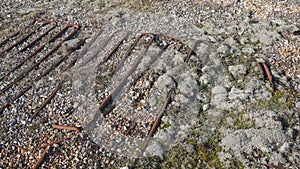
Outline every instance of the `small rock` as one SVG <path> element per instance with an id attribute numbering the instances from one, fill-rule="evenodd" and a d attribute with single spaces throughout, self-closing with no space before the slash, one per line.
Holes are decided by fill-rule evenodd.
<path id="1" fill-rule="evenodd" d="M 229 93 L 229 94 L 228 98 L 232 100 L 239 98 L 240 99 L 245 100 L 247 97 L 247 95 L 246 95 L 244 90 L 241 90 L 233 87 Z"/>
<path id="2" fill-rule="evenodd" d="M 155 86 L 157 86 L 157 87 L 160 91 L 164 91 L 166 94 L 172 87 L 176 86 L 176 84 L 173 78 L 167 74 L 163 74 L 165 75 L 160 76 L 157 81 Z"/>
<path id="3" fill-rule="evenodd" d="M 259 41 L 264 44 L 266 45 L 270 45 L 281 38 L 281 37 L 282 36 L 275 31 L 269 31 L 262 29 L 264 30 L 259 31 L 257 36 L 259 37 Z"/>
<path id="4" fill-rule="evenodd" d="M 155 141 L 154 141 L 150 144 L 152 145 L 150 145 L 146 148 L 146 152 L 150 154 L 151 155 L 155 156 L 159 156 L 162 157 L 164 150 L 162 146 L 158 143 Z"/>
<path id="5" fill-rule="evenodd" d="M 207 111 L 210 107 L 210 105 L 208 104 L 203 105 L 203 109 L 202 107 L 203 111 Z"/>
<path id="6" fill-rule="evenodd" d="M 249 41 L 250 40 L 246 37 L 242 37 L 240 40 L 240 43 L 243 45 L 247 44 Z"/>
<path id="7" fill-rule="evenodd" d="M 186 79 L 178 84 L 178 88 L 182 94 L 186 95 L 190 97 L 195 95 L 196 94 L 198 89 L 196 80 L 192 78 L 189 75 Z"/>
<path id="8" fill-rule="evenodd" d="M 227 45 L 221 44 L 217 50 L 218 53 L 228 54 L 230 50 L 230 49 Z"/>
<path id="9" fill-rule="evenodd" d="M 300 108 L 300 102 L 296 102 L 298 103 L 295 103 L 295 107 L 298 108 Z"/>
<path id="10" fill-rule="evenodd" d="M 284 152 L 291 148 L 292 144 L 293 143 L 285 142 L 279 149 L 280 152 Z"/>
<path id="11" fill-rule="evenodd" d="M 226 94 L 227 92 L 226 88 L 225 88 L 222 86 L 215 86 L 212 90 L 212 94 Z"/>
<path id="12" fill-rule="evenodd" d="M 129 169 L 126 165 L 125 167 L 121 167 L 120 169 Z"/>
<path id="13" fill-rule="evenodd" d="M 229 72 L 231 72 L 233 76 L 237 77 L 237 76 L 241 75 L 245 75 L 247 73 L 247 69 L 246 66 L 242 65 L 235 65 L 233 66 L 234 65 L 228 67 Z"/>
<path id="14" fill-rule="evenodd" d="M 255 50 L 251 47 L 244 47 L 243 49 L 242 47 L 242 52 L 246 54 L 249 54 L 250 55 L 255 53 Z"/>

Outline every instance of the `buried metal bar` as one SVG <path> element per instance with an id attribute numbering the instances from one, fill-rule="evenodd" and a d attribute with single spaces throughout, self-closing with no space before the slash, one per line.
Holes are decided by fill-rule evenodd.
<path id="1" fill-rule="evenodd" d="M 260 75 L 261 75 L 264 80 L 265 78 L 264 73 L 264 69 L 261 63 L 257 62 L 256 63 L 259 69 L 260 73 Z"/>
<path id="2" fill-rule="evenodd" d="M 178 41 L 178 39 L 176 37 L 162 34 L 156 34 L 157 37 L 162 37 L 163 38 L 170 39 Z"/>
<path id="3" fill-rule="evenodd" d="M 266 78 L 265 75 L 267 76 L 270 83 L 273 91 L 275 91 L 275 87 L 272 74 L 267 64 L 266 63 L 256 62 L 256 63 L 259 68 L 260 73 L 262 77 L 265 81 Z"/>
<path id="4" fill-rule="evenodd" d="M 49 150 L 51 145 L 50 145 L 46 147 L 41 155 L 36 163 L 33 167 L 33 169 L 38 169 L 42 164 L 45 158 L 45 157 Z"/>
<path id="5" fill-rule="evenodd" d="M 37 117 L 42 110 L 46 107 L 46 105 L 50 103 L 52 99 L 56 96 L 57 92 L 62 89 L 62 86 L 65 82 L 65 80 L 61 81 L 63 82 L 60 82 L 57 86 L 51 93 L 43 103 L 39 106 L 38 110 L 36 110 L 34 114 L 33 113 L 31 117 L 32 119 L 36 117 Z M 78 56 L 74 58 L 63 71 L 64 72 L 74 65 L 78 57 Z"/>
<path id="6" fill-rule="evenodd" d="M 8 73 L 5 74 L 4 78 L 8 76 L 11 73 L 15 71 L 15 70 L 20 68 L 26 61 L 30 59 L 34 56 L 40 51 L 48 44 L 50 43 L 50 41 L 54 38 L 51 38 L 51 39 L 44 43 L 36 49 L 29 55 L 18 64 L 11 69 L 10 69 Z M 26 49 L 31 46 L 35 43 L 34 41 L 36 41 L 40 39 L 44 36 L 48 34 L 51 30 L 53 30 L 56 26 L 56 24 L 54 21 L 55 25 L 54 25 L 51 27 L 44 33 L 40 36 L 38 37 L 33 41 L 25 47 L 24 48 L 20 50 L 20 52 Z"/>
<path id="7" fill-rule="evenodd" d="M 2 111 L 11 104 L 11 102 L 15 101 L 16 100 L 24 94 L 35 85 L 33 84 L 38 81 L 43 77 L 45 76 L 52 70 L 56 67 L 60 65 L 69 55 L 84 44 L 85 40 L 83 40 L 79 42 L 76 47 L 69 51 L 63 58 L 59 60 L 55 63 L 48 69 L 42 73 L 42 75 L 36 78 L 35 81 L 33 81 L 24 89 L 20 92 L 14 97 L 13 97 L 5 104 L 0 108 L 0 112 L 4 112 Z M 36 117 L 43 108 L 54 98 L 55 94 L 60 90 L 62 85 L 64 82 L 64 81 L 60 83 L 52 93 L 56 93 L 52 96 L 52 94 L 47 98 L 45 102 L 43 102 L 39 109 L 30 117 L 32 118 Z M 74 64 L 74 58 L 67 66 L 64 70 L 65 71 L 69 68 Z M 78 55 L 76 58 L 77 59 Z"/>
<path id="8" fill-rule="evenodd" d="M 76 46 L 77 47 L 75 47 L 70 50 L 62 57 L 58 60 L 50 67 L 34 80 L 36 81 L 40 80 L 40 79 L 48 74 L 54 69 L 58 66 L 65 60 L 68 58 L 71 53 L 78 49 L 84 44 L 85 40 L 81 40 Z"/>
<path id="9" fill-rule="evenodd" d="M 34 118 L 42 111 L 43 107 L 44 109 L 49 102 L 56 96 L 57 92 L 61 89 L 63 84 L 64 84 L 65 80 L 59 83 L 59 84 L 52 92 L 47 98 L 40 106 L 36 112 L 30 117 L 32 118 Z M 52 70 L 59 65 L 74 51 L 83 45 L 85 41 L 85 39 L 79 42 L 76 47 L 71 50 L 63 57 L 54 64 L 38 78 L 35 80 L 37 81 L 41 79 L 42 77 L 46 75 Z M 63 71 L 64 72 L 70 68 L 74 65 L 78 57 L 78 54 L 66 67 Z"/>
<path id="10" fill-rule="evenodd" d="M 66 27 L 63 29 L 58 33 L 51 38 L 46 42 L 44 43 L 36 49 L 29 55 L 17 65 L 10 70 L 4 77 L 6 77 L 11 73 L 17 69 L 19 69 L 26 61 L 30 59 L 34 56 L 40 51 L 48 44 L 52 42 L 56 39 L 63 33 L 68 29 L 65 29 Z"/>
<path id="11" fill-rule="evenodd" d="M 136 127 L 137 123 L 138 122 L 134 122 L 137 120 L 133 120 L 132 122 L 131 120 L 131 124 L 129 128 L 124 134 L 127 136 L 131 133 L 132 130 Z"/>
<path id="12" fill-rule="evenodd" d="M 266 64 L 267 63 L 262 63 L 263 66 L 268 78 L 271 85 L 273 92 L 275 89 L 275 87 L 273 81 L 273 77 L 271 73 L 271 72 Z"/>
<path id="13" fill-rule="evenodd" d="M 5 104 L 0 107 L 0 112 L 1 114 L 4 110 L 4 109 L 8 107 L 11 103 L 19 98 L 34 86 L 34 83 L 41 79 L 41 78 L 46 75 L 51 71 L 48 71 L 53 69 L 53 66 L 49 68 L 49 69 L 42 73 L 43 76 L 40 76 L 35 79 L 35 81 L 31 82 L 28 86 L 19 92 L 18 94 L 13 97 Z M 83 45 L 84 41 L 83 39 L 81 42 L 79 42 L 77 46 L 68 52 L 65 56 L 67 56 L 77 49 L 81 46 Z M 74 63 L 78 57 L 78 55 L 76 58 L 72 60 L 70 64 L 64 69 L 64 71 L 71 67 Z M 63 59 L 60 59 L 53 65 L 58 65 L 63 62 L 60 61 Z M 64 58 L 63 60 L 67 59 L 63 57 Z M 59 88 L 59 87 L 60 86 L 56 87 Z M 37 115 L 39 113 L 38 111 Z"/>
<path id="14" fill-rule="evenodd" d="M 32 83 L 29 85 L 21 91 L 16 95 L 13 97 L 6 103 L 0 107 L 0 112 L 1 114 L 4 110 L 6 108 L 14 101 L 16 100 L 29 90 L 33 87 L 33 83 Z"/>
<path id="15" fill-rule="evenodd" d="M 12 38 L 16 36 L 20 33 L 20 31 L 16 31 L 18 32 L 15 32 L 8 36 L 7 38 L 0 42 L 0 47 L 4 44 L 6 43 Z"/>
<path id="16" fill-rule="evenodd" d="M 7 48 L 0 52 L 0 56 L 4 54 L 4 53 L 9 51 L 15 47 L 16 46 L 17 46 L 25 41 L 33 34 L 41 27 L 43 26 L 41 25 L 40 25 L 36 28 L 34 28 L 36 29 L 30 32 L 24 36 L 22 37 L 13 44 Z M 33 24 L 37 21 L 35 19 L 31 24 Z"/>
<path id="17" fill-rule="evenodd" d="M 2 94 L 9 89 L 15 84 L 22 79 L 27 75 L 34 69 L 37 67 L 45 60 L 54 52 L 66 41 L 68 40 L 77 33 L 78 29 L 79 31 L 80 26 L 72 24 L 68 24 L 65 28 L 61 30 L 58 34 L 62 34 L 64 32 L 70 27 L 76 28 L 67 36 L 57 44 L 45 55 L 37 62 L 33 65 L 25 72 L 19 76 L 3 89 L 1 90 L 0 95 Z"/>
<path id="18" fill-rule="evenodd" d="M 142 34 L 142 38 L 144 36 L 151 36 L 151 40 L 148 43 L 143 52 L 139 55 L 137 59 L 129 70 L 127 71 L 125 76 L 117 85 L 112 91 L 104 100 L 99 106 L 98 109 L 101 110 L 109 103 L 112 98 L 112 96 L 119 92 L 119 91 L 128 78 L 133 72 L 141 61 L 143 57 L 148 50 L 153 41 L 155 36 L 152 34 L 148 34 L 148 33 L 146 34 Z M 105 113 L 104 114 L 105 116 Z"/>
<path id="19" fill-rule="evenodd" d="M 121 67 L 123 63 L 124 63 L 127 58 L 131 53 L 143 36 L 145 36 L 145 34 L 141 34 L 135 41 L 131 46 L 130 48 L 121 60 L 117 65 L 115 69 L 110 73 L 113 74 L 118 71 Z M 153 38 L 151 42 L 152 44 L 152 42 L 154 38 Z M 151 35 L 155 36 L 152 34 L 151 34 Z"/>
<path id="20" fill-rule="evenodd" d="M 168 93 L 163 105 L 160 110 L 159 113 L 156 118 L 147 136 L 147 138 L 146 138 L 142 148 L 141 149 L 141 153 L 145 151 L 146 147 L 147 147 L 151 137 L 153 136 L 159 126 L 160 123 L 164 112 L 165 112 L 166 109 L 168 104 L 169 104 L 172 96 L 172 94 L 174 91 L 174 89 L 171 89 Z"/>
<path id="21" fill-rule="evenodd" d="M 27 87 L 22 90 L 16 95 L 13 97 L 5 104 L 0 107 L 0 112 L 1 114 L 4 110 L 6 108 L 14 101 L 21 97 L 23 95 L 34 86 L 34 83 L 38 81 L 32 81 Z M 50 96 L 44 101 L 40 107 L 31 117 L 32 118 L 36 117 L 45 106 L 53 99 L 56 94 L 61 88 L 64 81 L 62 81 L 54 90 Z M 74 64 L 73 61 L 65 68 L 69 68 Z M 66 70 L 68 69 L 64 69 L 64 71 Z M 37 79 L 39 80 L 42 78 Z M 44 72 L 43 74 L 45 74 Z M 53 93 L 53 97 L 52 95 Z"/>
<path id="22" fill-rule="evenodd" d="M 16 46 L 17 46 L 22 43 L 26 40 L 34 33 L 35 33 L 35 31 L 31 31 L 31 32 L 27 34 L 16 42 L 7 48 L 0 52 L 0 56 L 4 54 L 4 53 L 9 51 Z"/>
<path id="23" fill-rule="evenodd" d="M 52 92 L 47 98 L 40 106 L 37 111 L 33 114 L 32 114 L 31 118 L 33 119 L 33 118 L 37 117 L 42 110 L 42 109 L 46 107 L 46 105 L 50 103 L 51 101 L 56 95 L 59 90 L 61 90 L 62 86 L 65 82 L 65 80 L 59 83 L 59 84 Z M 78 54 L 67 66 L 63 71 L 64 72 L 73 66 L 78 58 Z"/>
<path id="24" fill-rule="evenodd" d="M 57 26 L 57 23 L 55 21 L 48 20 L 44 21 L 43 27 L 44 26 L 49 24 L 53 25 L 50 27 L 43 33 L 28 44 L 26 46 L 19 50 L 19 52 L 23 52 L 24 51 L 28 48 L 32 47 L 34 44 L 45 36 Z"/>
<path id="25" fill-rule="evenodd" d="M 154 39 L 151 40 L 151 44 L 155 38 L 156 37 L 161 37 L 177 40 L 175 37 L 165 35 L 161 34 L 155 35 L 157 34 L 145 33 L 143 34 L 141 34 L 135 41 L 131 46 L 130 48 L 121 60 L 117 65 L 115 69 L 113 70 L 111 74 L 113 74 L 119 70 L 127 58 L 131 53 L 141 39 L 141 38 L 145 36 L 145 35 L 154 36 Z M 114 54 L 115 51 L 114 50 L 118 49 L 116 47 L 113 51 Z M 101 64 L 107 60 L 102 60 L 104 61 L 99 64 Z"/>
<path id="26" fill-rule="evenodd" d="M 103 44 L 102 46 L 106 46 L 109 42 L 114 36 L 116 34 L 122 32 L 126 33 L 125 34 L 122 38 L 113 49 L 108 56 L 105 57 L 99 64 L 103 63 L 104 62 L 114 53 L 115 53 L 118 48 L 128 36 L 129 34 L 129 32 L 124 30 L 118 30 L 114 32 L 109 36 L 109 37 Z M 96 58 L 100 51 L 104 49 L 103 48 L 99 48 L 94 54 L 87 58 L 87 60 L 83 63 L 82 63 L 78 66 L 81 67 L 81 66 L 85 65 L 91 61 Z M 96 35 L 97 37 L 101 35 L 102 32 L 100 30 Z M 90 43 L 89 46 L 91 46 L 92 42 L 96 40 L 96 38 L 93 38 Z"/>
<path id="27" fill-rule="evenodd" d="M 138 40 L 134 43 L 136 47 L 137 41 L 139 41 L 144 36 L 151 36 L 151 38 L 149 42 L 147 44 L 144 50 L 138 57 L 134 63 L 131 67 L 126 73 L 125 77 L 123 77 L 123 78 L 111 92 L 99 105 L 97 108 L 97 110 L 93 113 L 93 117 L 88 124 L 92 122 L 95 118 L 96 114 L 97 114 L 98 110 L 103 110 L 103 109 L 112 99 L 113 95 L 116 95 L 123 86 L 123 85 L 136 68 L 145 54 L 148 50 L 152 43 L 156 35 L 148 33 L 143 33 Z M 105 112 L 102 112 L 104 117 L 105 116 L 109 113 Z M 134 49 L 129 49 L 132 50 Z"/>
<path id="28" fill-rule="evenodd" d="M 197 40 L 189 51 L 185 59 L 184 58 L 184 62 L 188 62 L 191 56 L 191 55 L 195 53 L 195 50 L 197 46 L 201 41 L 199 40 Z"/>
<path id="29" fill-rule="evenodd" d="M 188 62 L 193 54 L 196 54 L 195 51 L 197 47 L 200 43 L 203 43 L 209 46 L 210 46 L 209 42 L 208 42 L 204 40 L 198 40 L 193 44 L 192 48 L 190 48 L 189 52 L 187 54 L 186 59 L 185 57 L 184 62 Z M 207 55 L 202 62 L 205 63 L 206 63 L 207 59 Z"/>
<path id="30" fill-rule="evenodd" d="M 99 67 L 99 65 L 104 63 L 105 62 L 117 51 L 120 46 L 128 36 L 130 34 L 128 33 L 130 32 L 126 31 L 125 31 L 122 30 L 118 32 L 124 32 L 126 33 L 124 37 L 119 41 L 118 42 L 112 49 L 109 53 L 98 65 Z"/>
<path id="31" fill-rule="evenodd" d="M 57 93 L 62 87 L 63 82 L 61 82 L 52 92 L 48 98 L 43 102 L 35 113 L 31 115 L 31 117 L 32 119 L 38 116 L 38 115 L 46 105 L 50 103 L 53 98 L 54 98 Z"/>

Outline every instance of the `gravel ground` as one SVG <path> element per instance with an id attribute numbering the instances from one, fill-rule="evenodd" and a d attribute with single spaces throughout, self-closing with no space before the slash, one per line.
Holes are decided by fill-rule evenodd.
<path id="1" fill-rule="evenodd" d="M 213 1 L 122 1 L 41 1 L 37 2 L 8 0 L 0 2 L 0 41 L 18 30 L 24 35 L 32 30 L 31 26 L 27 26 L 33 18 L 39 18 L 57 21 L 59 30 L 68 23 L 81 25 L 80 30 L 71 39 L 67 39 L 58 50 L 15 85 L 0 95 L 2 109 L 0 113 L 0 168 L 162 168 L 300 168 L 300 99 L 299 95 L 300 87 L 299 55 L 300 4 L 297 0 L 275 1 L 239 1 L 231 2 Z M 177 127 L 184 128 L 183 138 L 173 140 L 170 149 L 164 150 L 156 143 L 147 148 L 151 155 L 138 158 L 133 158 L 109 151 L 99 143 L 99 136 L 91 134 L 85 123 L 78 115 L 77 109 L 81 107 L 73 99 L 74 83 L 74 68 L 66 69 L 78 55 L 82 56 L 89 51 L 95 51 L 94 45 L 101 42 L 101 38 L 95 39 L 91 38 L 104 26 L 122 21 L 143 20 L 151 21 L 145 30 L 151 30 L 151 23 L 160 24 L 159 20 L 165 16 L 178 17 L 180 22 L 173 22 L 173 30 L 180 30 L 176 33 L 169 31 L 169 35 L 179 35 L 182 25 L 186 25 L 196 32 L 187 32 L 181 37 L 189 37 L 190 33 L 210 45 L 199 45 L 188 66 L 193 71 L 176 75 L 172 65 L 180 62 L 181 56 L 187 56 L 188 48 L 176 49 L 177 42 L 174 49 L 166 48 L 166 54 L 146 76 L 155 79 L 162 85 L 154 84 L 154 88 L 166 90 L 173 81 L 178 82 L 180 94 L 176 95 L 162 120 L 161 125 L 153 138 L 166 138 L 161 132 L 170 131 L 174 125 L 172 111 L 178 100 L 189 100 L 196 83 L 198 89 L 196 102 L 199 107 L 191 125 L 186 128 L 180 123 Z M 41 52 L 18 69 L 4 77 L 9 71 L 26 57 L 30 51 L 18 53 L 19 46 L 1 54 L 0 59 L 1 78 L 0 85 L 1 91 L 32 64 L 37 62 L 56 44 L 48 42 Z M 68 56 L 62 63 L 36 82 L 32 83 L 32 79 L 38 78 L 48 67 L 66 54 Z M 263 65 L 264 62 L 271 71 L 272 77 L 271 83 L 266 74 L 262 77 L 258 65 Z M 60 88 L 61 83 L 61 88 L 47 105 L 39 112 L 39 108 L 56 88 Z M 68 54 L 81 40 L 85 40 L 86 47 Z M 141 133 L 146 133 L 150 128 L 150 124 L 141 122 Z M 18 93 L 31 85 L 30 89 L 17 99 L 13 99 Z M 154 42 L 158 47 L 166 42 L 158 40 Z M 0 51 L 4 51 L 8 47 L 1 44 Z M 76 29 L 71 28 L 66 31 L 66 35 Z M 152 47 L 148 50 L 154 53 L 158 50 Z M 157 73 L 164 67 L 167 73 Z M 50 25 L 42 27 L 41 32 L 45 31 Z M 32 119 L 34 112 L 40 113 Z M 105 84 L 107 88 L 114 81 Z M 155 105 L 155 102 L 148 101 L 150 105 Z M 123 50 L 130 41 L 124 43 Z M 181 41 L 190 46 L 189 41 Z M 68 126 L 63 130 L 58 126 Z M 196 112 L 189 110 L 188 115 Z M 127 96 L 133 98 L 129 91 Z M 169 57 L 174 55 L 172 62 Z M 165 31 L 169 30 L 166 24 Z M 108 63 L 107 70 L 111 69 Z M 149 123 L 155 120 L 150 118 Z M 41 40 L 40 45 L 46 41 Z M 103 95 L 108 95 L 106 90 Z"/>

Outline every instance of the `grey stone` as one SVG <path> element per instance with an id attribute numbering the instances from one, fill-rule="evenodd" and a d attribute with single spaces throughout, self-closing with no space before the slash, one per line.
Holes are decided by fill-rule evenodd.
<path id="1" fill-rule="evenodd" d="M 121 167 L 120 169 L 129 169 L 126 165 L 125 167 Z"/>
<path id="2" fill-rule="evenodd" d="M 217 52 L 219 53 L 228 54 L 230 51 L 230 49 L 228 45 L 222 44 L 217 48 Z"/>
<path id="3" fill-rule="evenodd" d="M 247 44 L 249 42 L 249 38 L 247 37 L 243 37 L 240 39 L 240 43 L 243 45 Z"/>
<path id="4" fill-rule="evenodd" d="M 279 34 L 275 31 L 268 31 L 264 29 L 263 29 L 259 31 L 257 35 L 259 37 L 259 41 L 265 45 L 270 45 L 281 38 L 281 35 Z"/>
<path id="5" fill-rule="evenodd" d="M 203 105 L 203 109 L 202 107 L 203 111 L 207 111 L 210 107 L 210 105 L 208 104 Z"/>
<path id="6" fill-rule="evenodd" d="M 227 106 L 226 100 L 227 98 L 227 92 L 226 88 L 225 88 L 222 86 L 217 86 L 212 89 L 212 94 L 211 105 L 215 106 L 217 108 L 223 108 Z"/>
<path id="7" fill-rule="evenodd" d="M 166 74 L 163 74 L 165 75 L 160 76 L 155 84 L 155 85 L 159 90 L 164 92 L 167 93 L 170 89 L 171 88 L 175 86 L 176 86 L 176 84 L 174 80 L 170 75 Z"/>
<path id="8" fill-rule="evenodd" d="M 225 40 L 225 43 L 231 46 L 233 46 L 237 45 L 237 41 L 231 36 L 229 37 Z"/>
<path id="9" fill-rule="evenodd" d="M 296 102 L 298 103 L 295 103 L 295 107 L 298 108 L 300 108 L 300 102 Z"/>
<path id="10" fill-rule="evenodd" d="M 274 153 L 271 155 L 269 160 L 270 162 L 271 163 L 275 165 L 285 164 L 287 161 L 284 156 L 280 153 L 274 152 L 276 153 Z"/>
<path id="11" fill-rule="evenodd" d="M 242 52 L 246 54 L 250 55 L 255 53 L 255 50 L 251 47 L 244 47 L 243 49 L 242 47 Z"/>
<path id="12" fill-rule="evenodd" d="M 225 88 L 222 86 L 216 86 L 212 88 L 212 94 L 226 94 L 227 92 L 226 88 Z"/>
<path id="13" fill-rule="evenodd" d="M 178 84 L 178 88 L 182 94 L 186 95 L 190 97 L 195 97 L 196 92 L 197 94 L 198 87 L 197 83 L 195 79 L 191 78 L 191 76 L 187 76 L 189 77 L 185 78 L 186 79 Z"/>
<path id="14" fill-rule="evenodd" d="M 281 145 L 287 141 L 288 137 L 283 130 L 269 129 L 262 128 L 260 129 L 256 129 L 250 128 L 252 129 L 248 129 L 242 130 L 244 129 L 237 130 L 224 136 L 224 137 L 221 142 L 221 146 L 222 145 L 224 150 L 227 151 L 231 150 L 234 152 L 235 156 L 240 157 L 244 153 L 251 154 L 253 149 L 253 147 L 255 147 L 263 151 L 268 153 L 272 152 L 272 150 L 278 146 L 275 145 Z"/>
<path id="15" fill-rule="evenodd" d="M 210 84 L 211 82 L 211 78 L 208 74 L 204 74 L 204 75 L 200 77 L 199 81 L 203 84 Z"/>
<path id="16" fill-rule="evenodd" d="M 229 72 L 231 72 L 233 76 L 244 75 L 247 73 L 247 70 L 246 66 L 242 65 L 233 65 L 228 67 Z"/>
<path id="17" fill-rule="evenodd" d="M 277 115 L 278 114 L 271 110 L 262 110 L 255 112 L 251 113 L 253 120 L 254 118 L 256 128 L 260 128 L 277 129 L 281 129 L 282 127 L 282 122 L 278 120 L 275 120 L 273 119 L 277 117 Z"/>
<path id="18" fill-rule="evenodd" d="M 151 141 L 146 149 L 146 151 L 144 153 L 145 156 L 147 153 L 153 156 L 158 156 L 162 157 L 164 150 L 162 146 L 162 144 L 161 146 L 158 142 L 154 141 L 152 143 Z"/>
<path id="19" fill-rule="evenodd" d="M 247 97 L 247 95 L 246 95 L 244 90 L 241 90 L 233 87 L 232 89 L 231 87 L 231 90 L 228 95 L 228 98 L 232 100 L 240 98 L 239 99 L 245 100 Z"/>
<path id="20" fill-rule="evenodd" d="M 285 142 L 279 149 L 280 152 L 284 152 L 287 151 L 292 148 L 293 144 L 289 142 Z"/>

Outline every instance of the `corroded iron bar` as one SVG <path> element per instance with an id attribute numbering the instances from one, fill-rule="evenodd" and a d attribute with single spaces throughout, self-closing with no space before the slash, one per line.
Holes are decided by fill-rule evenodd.
<path id="1" fill-rule="evenodd" d="M 135 47 L 136 47 L 138 43 L 144 35 L 143 34 L 139 36 L 131 46 L 129 50 L 127 52 L 123 57 L 119 63 L 118 63 L 116 67 L 111 74 L 113 74 L 118 71 L 121 67 L 123 63 L 124 63 L 127 58 L 131 53 Z"/>
<path id="2" fill-rule="evenodd" d="M 0 47 L 4 44 L 8 42 L 10 39 L 16 36 L 21 32 L 19 31 L 17 31 L 13 33 L 7 37 L 7 38 L 0 42 Z"/>
<path id="3" fill-rule="evenodd" d="M 38 169 L 42 164 L 44 160 L 46 155 L 48 152 L 50 148 L 50 145 L 46 147 L 40 157 L 36 163 L 33 167 L 33 169 Z"/>
<path id="4" fill-rule="evenodd" d="M 15 70 L 20 68 L 26 61 L 30 59 L 34 56 L 40 51 L 48 44 L 50 43 L 50 40 L 48 40 L 48 41 L 44 43 L 36 49 L 29 55 L 18 64 L 15 66 L 10 70 L 9 71 L 5 76 L 6 77 L 11 73 L 15 71 Z M 54 25 L 47 30 L 44 34 L 40 36 L 36 39 L 34 41 L 36 41 L 44 36 L 50 32 L 50 31 L 56 27 L 56 22 L 55 25 Z M 28 47 L 30 47 L 30 46 L 34 44 L 35 42 L 34 43 L 30 43 Z M 25 50 L 27 47 L 24 47 L 24 48 L 19 51 L 21 51 Z M 47 32 L 48 30 L 49 32 Z M 52 37 L 51 39 L 53 39 Z"/>
<path id="5" fill-rule="evenodd" d="M 264 80 L 265 78 L 264 73 L 264 69 L 261 63 L 257 62 L 256 63 L 259 69 L 260 73 L 260 75 L 261 75 Z"/>
<path id="6" fill-rule="evenodd" d="M 16 46 L 17 46 L 25 41 L 33 34 L 42 26 L 40 25 L 36 28 L 34 28 L 36 29 L 30 32 L 24 36 L 22 37 L 13 44 L 7 48 L 0 52 L 0 56 L 4 54 L 4 53 L 9 51 L 15 47 Z M 31 24 L 33 24 L 37 21 L 36 19 L 32 21 Z"/>
<path id="7" fill-rule="evenodd" d="M 53 98 L 54 98 L 57 93 L 62 87 L 62 83 L 63 85 L 62 81 L 52 92 L 48 97 L 40 106 L 37 111 L 33 114 L 32 115 L 31 117 L 32 119 L 38 116 L 38 115 L 42 110 L 42 109 L 46 107 L 46 105 L 50 103 Z"/>
<path id="8" fill-rule="evenodd" d="M 28 48 L 32 47 L 34 44 L 45 36 L 57 26 L 57 23 L 54 21 L 47 20 L 45 21 L 44 22 L 43 26 L 50 24 L 53 26 L 50 27 L 43 33 L 28 44 L 20 50 L 19 51 L 19 52 L 23 52 L 24 51 Z"/>
<path id="9" fill-rule="evenodd" d="M 140 35 L 136 41 L 134 43 L 126 54 L 124 55 L 127 55 L 123 57 L 123 59 L 128 57 L 133 49 L 137 46 L 138 42 L 140 41 L 142 37 L 147 36 L 151 36 L 151 38 L 149 42 L 147 44 L 143 52 L 139 54 L 138 58 L 137 59 L 131 67 L 126 73 L 125 77 L 123 77 L 123 78 L 111 92 L 98 106 L 95 111 L 94 110 L 91 120 L 86 124 L 90 124 L 93 123 L 96 118 L 95 117 L 97 114 L 98 110 L 102 110 L 111 102 L 113 95 L 116 95 L 122 87 L 128 78 L 136 68 L 145 54 L 148 50 L 152 43 L 156 35 L 148 33 L 143 33 L 145 34 Z M 106 112 L 102 112 L 103 116 L 106 116 L 110 111 Z"/>
<path id="10" fill-rule="evenodd" d="M 151 137 L 153 136 L 159 126 L 160 122 L 164 112 L 166 109 L 171 99 L 173 91 L 175 90 L 173 89 L 171 89 L 168 93 L 168 94 L 165 100 L 163 105 L 160 110 L 159 113 L 156 118 L 148 134 L 146 139 L 145 140 L 143 147 L 141 149 L 141 153 L 144 152 L 144 151 L 148 145 L 149 142 Z"/>
<path id="11" fill-rule="evenodd" d="M 189 51 L 185 59 L 183 60 L 186 62 L 188 62 L 191 56 L 191 55 L 195 53 L 195 50 L 197 46 L 201 41 L 202 40 L 197 40 Z"/>
<path id="12" fill-rule="evenodd" d="M 2 94 L 9 89 L 15 84 L 22 79 L 27 75 L 34 69 L 37 67 L 53 53 L 66 41 L 68 40 L 79 30 L 80 26 L 72 24 L 68 24 L 65 28 L 61 30 L 58 34 L 62 34 L 64 32 L 69 28 L 71 27 L 76 28 L 73 31 L 57 44 L 45 55 L 38 61 L 27 70 L 27 71 L 20 75 L 3 89 L 1 90 L 0 94 Z"/>
<path id="13" fill-rule="evenodd" d="M 138 65 L 145 54 L 148 50 L 148 49 L 151 45 L 154 39 L 155 35 L 153 34 L 142 34 L 141 38 L 139 38 L 139 40 L 144 36 L 151 36 L 151 40 L 148 43 L 146 47 L 143 52 L 139 55 L 137 59 L 132 66 L 126 73 L 125 77 L 123 77 L 123 78 L 111 92 L 101 103 L 98 108 L 98 110 L 102 110 L 111 100 L 114 95 L 116 95 L 123 86 L 126 81 L 130 75 L 131 75 Z M 105 113 L 102 114 L 106 115 Z"/>
<path id="14" fill-rule="evenodd" d="M 273 91 L 275 90 L 275 87 L 273 81 L 273 77 L 271 72 L 266 64 L 267 63 L 262 63 L 262 64 L 264 68 L 270 83 Z"/>
<path id="15" fill-rule="evenodd" d="M 119 44 L 115 46 L 119 46 L 116 49 L 112 50 L 108 56 L 101 61 L 101 63 L 106 62 L 103 60 L 107 60 L 117 49 L 123 42 L 127 37 L 129 33 L 128 31 L 123 30 L 120 30 L 113 32 L 109 37 L 103 44 L 103 46 L 106 46 L 108 43 L 117 33 L 124 32 L 125 34 L 122 38 L 118 43 Z M 88 63 L 93 60 L 93 59 L 97 57 L 97 56 L 103 48 L 99 48 L 94 54 L 89 57 L 88 57 L 86 61 L 80 65 L 78 66 L 80 67 Z M 101 32 L 99 31 L 97 34 L 97 36 L 100 36 Z M 94 38 L 90 41 L 95 41 L 96 38 Z"/>
<path id="16" fill-rule="evenodd" d="M 50 67 L 49 69 L 42 73 L 43 74 L 34 80 L 37 81 L 41 79 L 43 77 L 47 75 L 51 71 L 58 66 L 66 59 L 67 59 L 69 55 L 77 49 L 78 49 L 84 44 L 85 40 L 86 39 L 82 40 L 76 45 L 76 47 L 71 50 L 63 57 Z M 38 109 L 31 117 L 31 118 L 35 118 L 42 110 L 45 106 L 51 102 L 51 101 L 56 95 L 59 90 L 61 90 L 62 86 L 63 85 L 65 81 L 63 81 L 59 83 L 59 84 L 52 92 L 47 98 L 41 105 Z M 65 71 L 71 67 L 73 66 L 76 61 L 78 57 L 78 56 L 70 62 L 63 71 Z"/>

